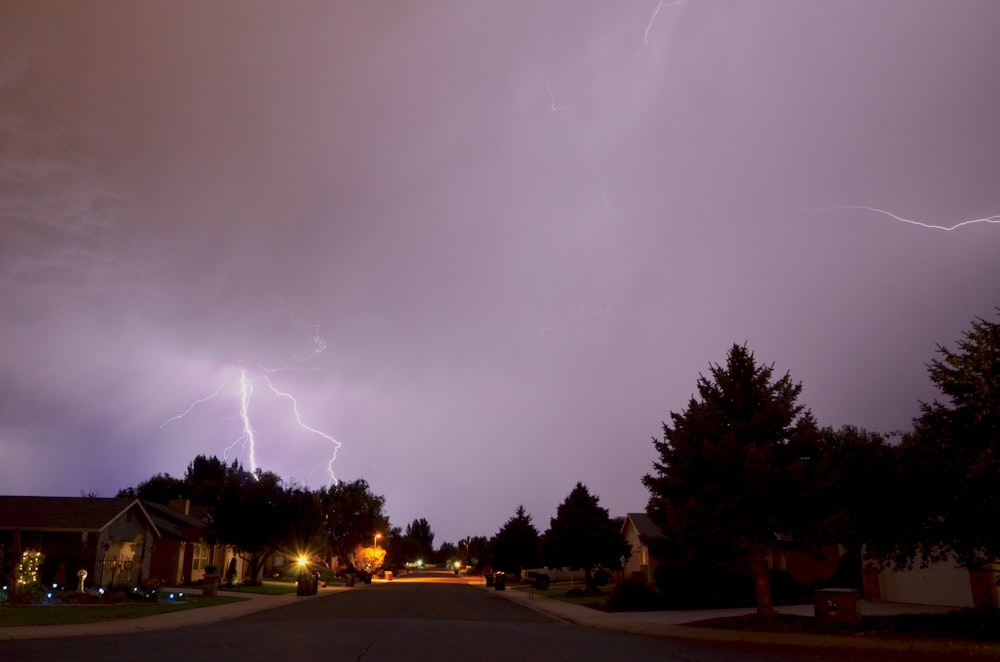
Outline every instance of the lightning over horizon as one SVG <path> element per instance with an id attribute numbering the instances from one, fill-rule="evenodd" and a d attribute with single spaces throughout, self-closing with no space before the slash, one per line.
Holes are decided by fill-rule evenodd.
<path id="1" fill-rule="evenodd" d="M 885 216 L 900 222 L 930 229 L 945 231 L 953 231 L 966 226 L 983 223 L 994 224 L 1000 224 L 1000 214 L 960 222 L 950 226 L 930 224 L 906 218 L 880 208 L 862 205 L 839 205 L 825 208 L 803 208 L 808 211 L 830 212 L 841 210 L 867 211 Z"/>
<path id="2" fill-rule="evenodd" d="M 255 391 L 255 381 L 262 378 L 270 391 L 276 396 L 290 401 L 295 425 L 306 432 L 320 437 L 334 445 L 333 454 L 326 462 L 326 470 L 329 477 L 329 484 L 340 483 L 334 472 L 333 467 L 342 444 L 332 436 L 304 422 L 299 407 L 299 401 L 292 393 L 279 389 L 274 383 L 269 375 L 277 372 L 302 370 L 306 369 L 288 366 L 269 369 L 259 365 L 260 375 L 250 374 L 245 366 L 239 369 L 239 389 L 234 395 L 238 401 L 238 409 L 236 415 L 240 421 L 239 436 L 223 449 L 223 458 L 228 460 L 230 453 L 238 447 L 246 451 L 250 471 L 256 476 L 258 465 L 258 432 L 254 425 L 251 404 Z M 189 416 L 195 408 L 223 395 L 231 375 L 227 375 L 222 382 L 213 392 L 194 401 L 180 413 L 167 419 L 160 425 L 160 429 Z M 316 324 L 313 330 L 313 341 L 315 348 L 309 357 L 303 358 L 293 355 L 296 361 L 304 363 L 312 360 L 324 351 L 327 346 Z"/>

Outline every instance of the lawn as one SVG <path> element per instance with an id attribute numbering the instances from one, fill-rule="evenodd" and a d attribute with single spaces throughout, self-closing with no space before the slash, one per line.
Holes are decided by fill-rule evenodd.
<path id="1" fill-rule="evenodd" d="M 571 589 L 568 585 L 552 586 L 544 591 L 529 589 L 537 596 L 555 599 L 572 604 L 593 608 L 600 609 L 608 599 L 610 592 L 602 591 L 598 594 L 588 595 L 566 595 Z M 575 585 L 576 590 L 582 589 L 582 582 Z"/>
<path id="2" fill-rule="evenodd" d="M 220 584 L 220 590 L 265 595 L 283 595 L 297 592 L 297 583 L 293 581 L 278 581 L 266 580 L 260 585 L 235 584 L 232 588 Z"/>
<path id="3" fill-rule="evenodd" d="M 178 601 L 155 603 L 133 602 L 99 605 L 0 605 L 0 627 L 35 625 L 63 625 L 125 620 L 172 612 L 213 606 L 246 600 L 248 598 L 232 597 L 214 597 L 208 598 L 195 595 Z"/>

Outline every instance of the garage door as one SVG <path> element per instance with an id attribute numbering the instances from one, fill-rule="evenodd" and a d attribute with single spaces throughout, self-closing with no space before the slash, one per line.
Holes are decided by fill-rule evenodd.
<path id="1" fill-rule="evenodd" d="M 913 570 L 899 572 L 886 570 L 880 574 L 882 599 L 887 602 L 893 602 L 961 607 L 974 607 L 970 577 L 967 570 L 956 568 L 949 562 L 931 564 L 926 568 L 917 568 Z"/>

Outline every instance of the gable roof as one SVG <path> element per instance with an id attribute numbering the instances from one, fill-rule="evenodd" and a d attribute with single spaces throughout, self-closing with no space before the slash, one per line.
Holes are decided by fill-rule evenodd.
<path id="1" fill-rule="evenodd" d="M 654 538 L 663 536 L 662 532 L 646 513 L 627 513 L 626 520 L 623 526 L 623 530 L 630 520 L 633 526 L 640 536 Z"/>
<path id="2" fill-rule="evenodd" d="M 0 496 L 0 529 L 21 529 L 27 531 L 100 531 L 134 507 L 153 529 L 155 535 L 159 537 L 160 533 L 139 499 L 75 497 Z"/>
<path id="3" fill-rule="evenodd" d="M 142 504 L 159 530 L 166 535 L 188 541 L 195 541 L 204 536 L 206 524 L 199 518 L 184 514 L 165 505 L 143 500 Z"/>

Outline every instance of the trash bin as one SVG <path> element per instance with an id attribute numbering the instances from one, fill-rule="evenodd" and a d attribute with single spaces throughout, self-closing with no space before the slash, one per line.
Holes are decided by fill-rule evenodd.
<path id="1" fill-rule="evenodd" d="M 819 622 L 860 624 L 860 616 L 859 592 L 855 589 L 832 588 L 816 590 L 814 594 L 814 600 L 815 618 Z"/>
<path id="2" fill-rule="evenodd" d="M 494 586 L 494 577 L 493 573 L 485 573 L 484 575 L 486 586 L 490 587 Z"/>
<path id="3" fill-rule="evenodd" d="M 353 587 L 355 584 L 355 576 L 352 572 L 345 575 L 345 585 L 348 587 Z"/>
<path id="4" fill-rule="evenodd" d="M 495 590 L 500 591 L 505 590 L 505 577 L 502 573 L 498 573 L 494 578 L 494 586 Z"/>
<path id="5" fill-rule="evenodd" d="M 392 581 L 393 574 L 391 570 L 386 570 L 385 573 L 385 577 L 386 581 Z"/>

